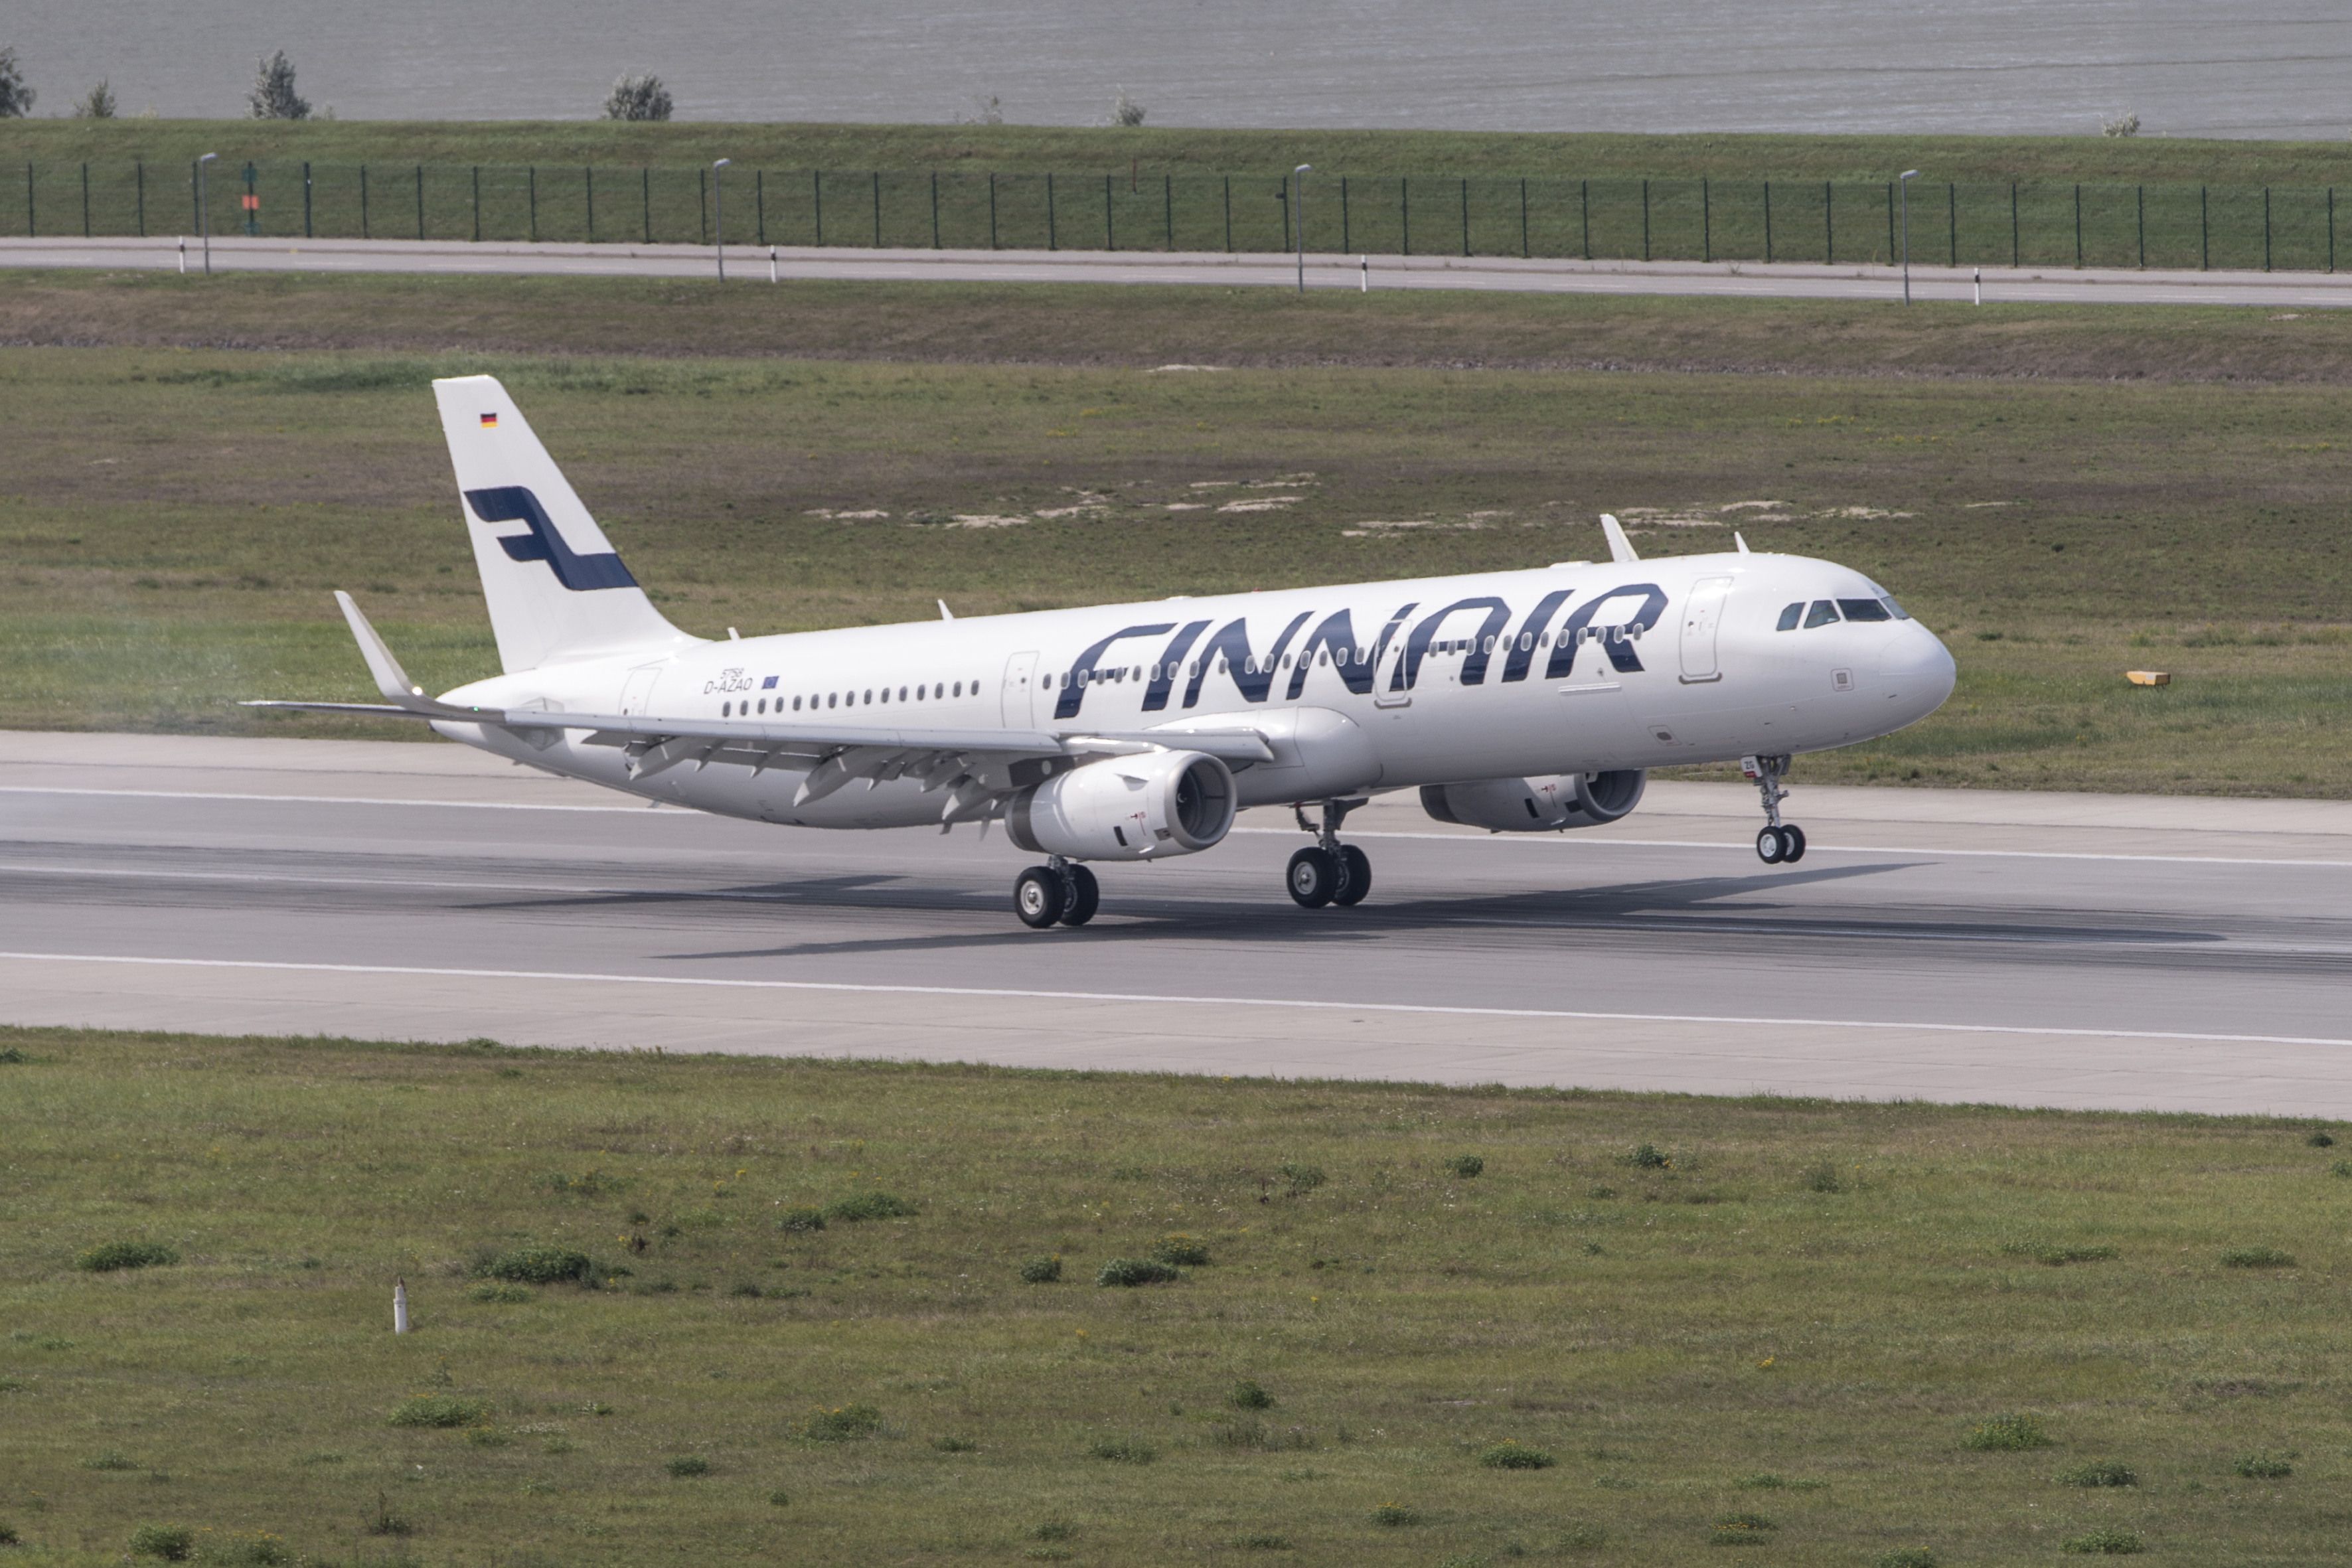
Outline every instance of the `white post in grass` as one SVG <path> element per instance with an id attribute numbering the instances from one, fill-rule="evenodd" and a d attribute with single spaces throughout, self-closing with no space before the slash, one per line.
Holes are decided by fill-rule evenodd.
<path id="1" fill-rule="evenodd" d="M 184 237 L 177 237 L 178 269 L 179 275 L 184 277 L 186 273 L 185 258 L 185 243 Z"/>
<path id="2" fill-rule="evenodd" d="M 1369 264 L 1368 256 L 1360 256 L 1360 293 L 1369 293 Z"/>
<path id="3" fill-rule="evenodd" d="M 1303 203 L 1304 194 L 1303 175 L 1312 171 L 1312 164 L 1303 163 L 1295 168 L 1293 174 L 1293 217 L 1297 226 L 1297 292 L 1304 294 L 1305 215 Z"/>
<path id="4" fill-rule="evenodd" d="M 713 188 L 715 224 L 713 236 L 717 258 L 717 280 L 724 282 L 723 178 L 721 171 L 731 163 L 731 159 L 720 158 L 713 163 Z"/>
<path id="5" fill-rule="evenodd" d="M 772 284 L 778 281 L 778 268 L 777 247 L 771 246 L 769 258 L 771 279 Z"/>
<path id="6" fill-rule="evenodd" d="M 407 1296 L 404 1279 L 396 1279 L 394 1296 L 394 1331 L 397 1336 L 410 1332 L 410 1322 Z"/>
<path id="7" fill-rule="evenodd" d="M 1898 182 L 1901 190 L 1902 265 L 1903 272 L 1904 301 L 1907 307 L 1912 301 L 1911 295 L 1908 247 L 1907 195 L 1908 182 L 1919 174 L 1916 169 L 1901 173 Z"/>
<path id="8" fill-rule="evenodd" d="M 1974 303 L 1980 307 L 1982 300 L 1982 278 L 1980 267 L 1974 271 Z"/>
<path id="9" fill-rule="evenodd" d="M 208 278 L 211 274 L 209 240 L 208 183 L 208 164 L 218 158 L 216 152 L 204 154 L 197 160 L 198 196 L 198 214 L 202 236 L 204 273 Z"/>

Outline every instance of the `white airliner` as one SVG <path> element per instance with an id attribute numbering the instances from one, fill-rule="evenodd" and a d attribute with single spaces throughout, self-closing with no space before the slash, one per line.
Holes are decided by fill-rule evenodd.
<path id="1" fill-rule="evenodd" d="M 1153 861 L 1214 848 L 1244 806 L 1288 805 L 1316 841 L 1289 860 L 1286 890 L 1306 908 L 1359 903 L 1372 882 L 1368 858 L 1338 837 L 1347 813 L 1374 794 L 1415 787 L 1432 817 L 1500 832 L 1555 831 L 1615 821 L 1636 807 L 1651 767 L 1740 759 L 1763 797 L 1758 852 L 1768 864 L 1801 858 L 1803 830 L 1780 819 L 1781 778 L 1792 755 L 1884 736 L 1934 712 L 1954 688 L 1951 655 L 1877 584 L 1833 563 L 1748 552 L 1641 561 L 1608 517 L 1609 563 L 967 618 L 779 636 L 710 641 L 679 631 L 656 612 L 497 380 L 478 375 L 434 384 L 504 672 L 432 699 L 411 681 L 347 594 L 336 595 L 385 703 L 256 702 L 255 706 L 415 716 L 445 737 L 567 776 L 712 813 L 808 827 L 886 828 L 1001 821 L 1018 847 L 1045 858 L 1016 878 L 1014 910 L 1028 926 L 1082 925 L 1097 910 L 1099 885 L 1086 863 Z"/>

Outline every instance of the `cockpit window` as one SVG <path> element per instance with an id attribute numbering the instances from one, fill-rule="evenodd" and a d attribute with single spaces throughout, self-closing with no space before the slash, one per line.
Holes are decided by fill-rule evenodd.
<path id="1" fill-rule="evenodd" d="M 1825 599 L 1812 602 L 1804 622 L 1805 626 L 1810 628 L 1836 623 L 1840 618 L 1837 607 L 1833 602 Z"/>
<path id="2" fill-rule="evenodd" d="M 1776 630 L 1783 632 L 1798 628 L 1806 605 L 1801 601 L 1788 605 L 1780 612 Z"/>
<path id="3" fill-rule="evenodd" d="M 1883 595 L 1881 601 L 1892 615 L 1893 618 L 1898 621 L 1905 621 L 1912 618 L 1906 610 L 1891 595 Z"/>
<path id="4" fill-rule="evenodd" d="M 1845 619 L 1852 622 L 1884 622 L 1891 618 L 1885 605 L 1876 598 L 1847 598 L 1837 601 Z"/>

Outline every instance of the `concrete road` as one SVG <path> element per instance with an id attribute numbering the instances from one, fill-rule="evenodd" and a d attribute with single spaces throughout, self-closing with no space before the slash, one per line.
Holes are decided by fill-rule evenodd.
<path id="1" fill-rule="evenodd" d="M 1307 286 L 1318 289 L 1417 289 L 1893 300 L 1902 298 L 1901 273 L 1890 268 L 1848 265 L 1538 260 L 1474 258 L 1309 256 L 1305 269 Z M 1288 256 L 1062 250 L 1039 252 L 775 247 L 775 278 L 1296 287 L 1296 259 Z M 709 247 L 442 241 L 275 240 L 215 237 L 210 258 L 215 271 L 320 271 L 575 276 L 715 277 L 715 254 Z M 2238 305 L 2297 310 L 2352 306 L 2352 274 L 1987 268 L 1981 284 L 1986 301 Z M 0 266 L 201 270 L 201 247 L 164 238 L 0 239 Z M 1914 267 L 1912 292 L 1919 300 L 1970 300 L 1978 284 L 1970 268 Z M 766 284 L 772 276 L 768 251 L 746 247 L 729 249 L 729 281 Z"/>
<path id="2" fill-rule="evenodd" d="M 0 741 L 0 1021 L 989 1061 L 992 1063 L 2352 1115 L 2352 805 L 1801 787 L 1790 805 L 1814 843 L 1801 866 L 1768 869 L 1753 858 L 1754 795 L 1736 785 L 1655 785 L 1643 811 L 1611 829 L 1496 838 L 1430 823 L 1407 796 L 1381 801 L 1350 823 L 1377 871 L 1372 900 L 1355 910 L 1299 911 L 1279 890 L 1281 865 L 1301 838 L 1278 814 L 1254 813 L 1219 851 L 1154 868 L 1104 867 L 1104 913 L 1089 929 L 1032 933 L 1013 920 L 1008 887 L 1025 858 L 996 834 L 831 834 L 739 824 L 640 805 L 445 745 L 11 733 Z"/>

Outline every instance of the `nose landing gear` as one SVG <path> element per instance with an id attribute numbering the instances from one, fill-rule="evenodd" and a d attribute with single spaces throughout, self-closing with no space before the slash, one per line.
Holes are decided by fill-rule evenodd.
<path id="1" fill-rule="evenodd" d="M 1364 801 L 1357 799 L 1324 801 L 1320 828 L 1310 824 L 1301 805 L 1293 807 L 1301 830 L 1317 834 L 1317 845 L 1295 852 L 1286 871 L 1286 888 L 1294 900 L 1303 907 L 1311 909 L 1335 903 L 1346 907 L 1360 902 L 1371 889 L 1371 871 L 1368 856 L 1359 847 L 1339 843 L 1337 833 L 1348 813 Z"/>
<path id="2" fill-rule="evenodd" d="M 1047 929 L 1057 923 L 1076 927 L 1087 923 L 1098 910 L 1100 892 L 1097 879 L 1087 867 L 1055 855 L 1046 865 L 1026 868 L 1016 879 L 1013 899 L 1016 913 L 1024 923 L 1034 929 Z"/>
<path id="3" fill-rule="evenodd" d="M 1780 784 L 1792 759 L 1787 754 L 1751 755 L 1742 759 L 1742 773 L 1757 784 L 1769 825 L 1756 837 L 1757 853 L 1765 865 L 1792 864 L 1803 858 L 1807 839 L 1801 827 L 1782 822 L 1779 805 L 1789 794 Z"/>

